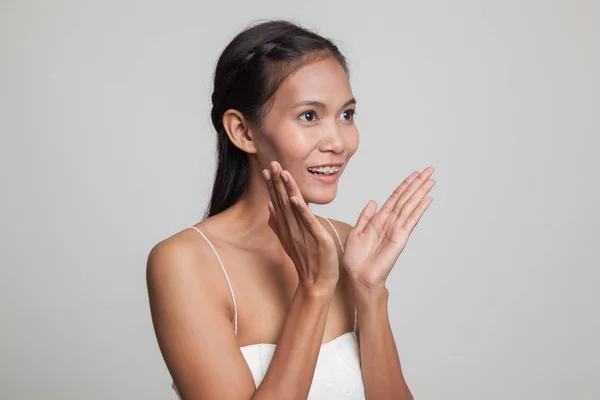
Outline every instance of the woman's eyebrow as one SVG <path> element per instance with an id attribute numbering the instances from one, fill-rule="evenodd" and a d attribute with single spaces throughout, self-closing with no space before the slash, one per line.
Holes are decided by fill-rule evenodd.
<path id="1" fill-rule="evenodd" d="M 327 107 L 325 103 L 319 101 L 311 100 L 306 100 L 297 103 L 290 107 L 291 109 L 306 106 L 311 106 L 317 108 L 326 109 Z M 355 104 L 356 104 L 356 98 L 352 98 L 348 100 L 341 107 L 342 109 L 350 105 Z"/>
<path id="2" fill-rule="evenodd" d="M 325 104 L 321 102 L 312 100 L 306 100 L 297 103 L 290 107 L 291 108 L 295 108 L 307 106 L 311 106 L 313 107 L 325 109 L 327 108 Z"/>
<path id="3" fill-rule="evenodd" d="M 357 102 L 355 98 L 353 97 L 344 103 L 341 108 L 343 109 L 344 108 L 348 107 L 350 105 L 355 105 Z"/>

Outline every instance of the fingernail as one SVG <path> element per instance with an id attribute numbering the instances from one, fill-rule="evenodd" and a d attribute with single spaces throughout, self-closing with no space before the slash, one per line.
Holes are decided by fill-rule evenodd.
<path id="1" fill-rule="evenodd" d="M 290 197 L 290 201 L 296 205 L 297 206 L 299 205 L 299 201 L 298 198 L 294 197 Z"/>
<path id="2" fill-rule="evenodd" d="M 265 179 L 269 180 L 270 178 L 270 171 L 268 169 L 264 169 L 262 172 L 264 177 L 265 177 Z"/>
<path id="3" fill-rule="evenodd" d="M 285 183 L 288 183 L 288 179 L 287 172 L 282 172 L 281 175 L 282 178 Z"/>
<path id="4" fill-rule="evenodd" d="M 277 172 L 277 166 L 275 162 L 271 162 L 271 167 L 273 174 L 276 174 Z"/>

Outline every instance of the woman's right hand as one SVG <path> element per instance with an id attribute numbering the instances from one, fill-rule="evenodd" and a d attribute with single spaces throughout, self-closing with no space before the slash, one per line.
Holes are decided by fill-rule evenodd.
<path id="1" fill-rule="evenodd" d="M 279 239 L 285 251 L 295 265 L 299 279 L 299 285 L 313 294 L 320 294 L 333 295 L 339 276 L 338 258 L 336 246 L 332 237 L 322 225 L 306 204 L 294 179 L 288 171 L 283 170 L 279 162 L 273 161 L 270 169 L 263 170 L 270 197 L 269 207 L 269 225 Z"/>

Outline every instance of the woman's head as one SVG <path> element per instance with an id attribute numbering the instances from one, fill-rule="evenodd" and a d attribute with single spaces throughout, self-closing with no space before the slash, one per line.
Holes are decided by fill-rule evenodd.
<path id="1" fill-rule="evenodd" d="M 358 147 L 358 133 L 353 122 L 354 104 L 345 58 L 331 41 L 287 21 L 270 21 L 252 26 L 237 35 L 224 50 L 217 64 L 214 79 L 211 118 L 217 132 L 218 162 L 211 200 L 207 216 L 217 214 L 237 202 L 249 185 L 251 176 L 259 176 L 261 169 L 268 167 L 270 161 L 276 160 L 295 177 L 306 202 L 327 203 L 335 197 L 339 173 L 326 177 L 338 168 L 343 168 Z M 335 165 L 335 168 L 317 168 L 325 165 Z"/>

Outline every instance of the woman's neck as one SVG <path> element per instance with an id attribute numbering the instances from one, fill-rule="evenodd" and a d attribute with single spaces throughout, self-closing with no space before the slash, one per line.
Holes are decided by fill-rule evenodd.
<path id="1" fill-rule="evenodd" d="M 262 173 L 258 173 L 254 172 L 249 174 L 249 182 L 247 187 L 241 198 L 232 206 L 222 213 L 222 220 L 227 223 L 229 229 L 233 226 L 236 232 L 243 237 L 247 234 L 270 240 L 277 239 L 268 225 L 269 216 L 268 205 L 270 198 Z"/>

